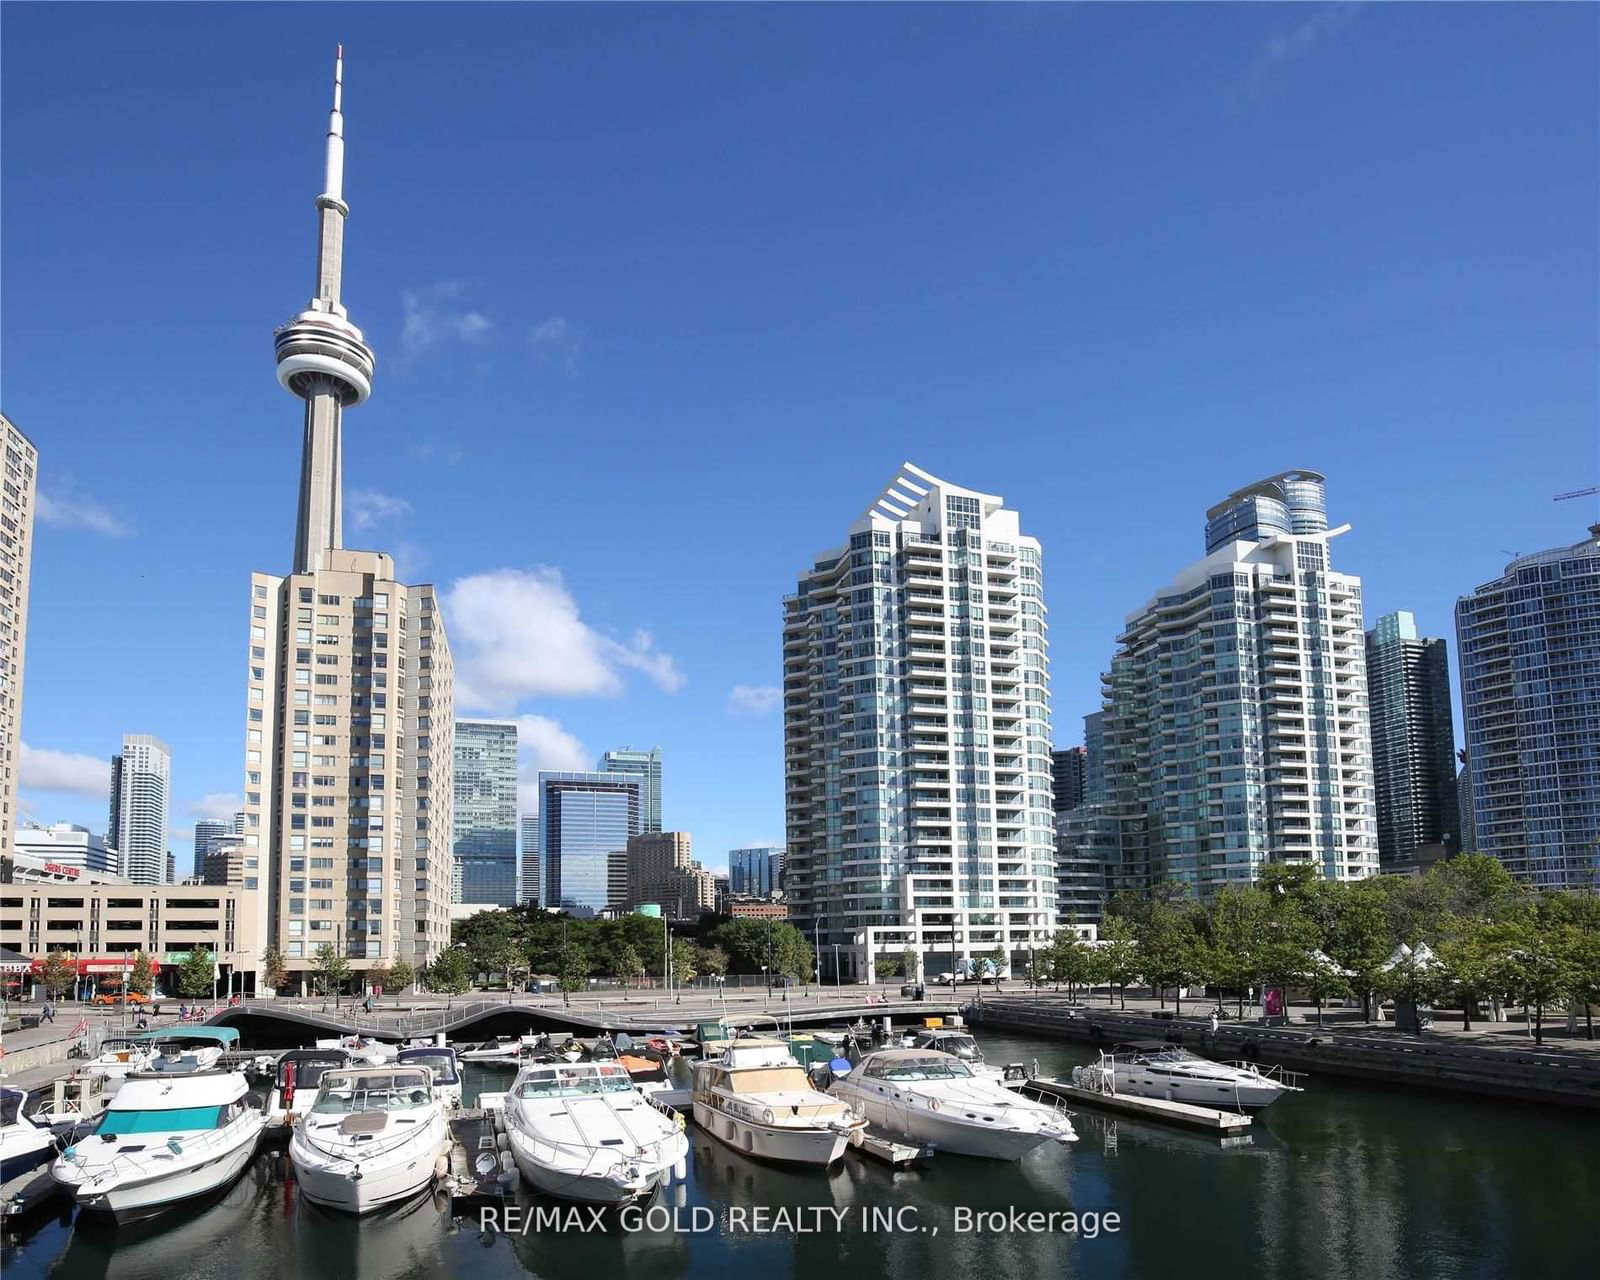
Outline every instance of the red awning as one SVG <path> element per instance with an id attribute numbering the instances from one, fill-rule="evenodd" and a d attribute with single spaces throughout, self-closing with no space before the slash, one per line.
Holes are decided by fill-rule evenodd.
<path id="1" fill-rule="evenodd" d="M 131 965 L 131 953 L 127 957 L 103 956 L 76 957 L 77 971 L 79 975 L 97 974 L 120 974 L 124 968 Z M 30 973 L 38 974 L 44 972 L 46 957 L 38 957 L 33 959 L 29 968 Z M 150 962 L 150 969 L 153 975 L 159 973 L 160 963 L 152 958 Z"/>

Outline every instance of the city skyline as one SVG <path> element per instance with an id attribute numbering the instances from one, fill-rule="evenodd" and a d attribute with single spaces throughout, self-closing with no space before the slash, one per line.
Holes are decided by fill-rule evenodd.
<path id="1" fill-rule="evenodd" d="M 1593 278 L 1592 193 L 1573 191 L 1569 155 L 1593 152 L 1593 128 L 1549 71 L 1594 25 L 1592 16 L 1472 14 L 1449 30 L 1456 49 L 1496 47 L 1511 68 L 1498 94 L 1567 122 L 1539 156 L 1508 153 L 1491 192 L 1475 157 L 1498 144 L 1493 115 L 1446 73 L 1434 108 L 1397 99 L 1347 62 L 1353 43 L 1402 71 L 1430 20 L 1369 13 L 1263 106 L 1204 118 L 1198 149 L 1243 184 L 1228 207 L 1249 207 L 1253 180 L 1236 163 L 1254 146 L 1276 155 L 1298 129 L 1327 145 L 1315 109 L 1324 99 L 1350 111 L 1369 155 L 1339 153 L 1352 192 L 1427 146 L 1428 202 L 1395 177 L 1382 236 L 1341 230 L 1360 210 L 1309 170 L 1294 171 L 1327 198 L 1295 210 L 1297 230 L 1207 275 L 1194 250 L 1229 243 L 1257 222 L 1246 213 L 1196 205 L 1191 230 L 1168 250 L 1153 223 L 1128 221 L 1128 192 L 1116 185 L 1084 203 L 1076 182 L 1037 190 L 1043 211 L 1071 214 L 1077 234 L 1064 246 L 1044 214 L 976 251 L 931 215 L 913 243 L 925 254 L 961 250 L 948 270 L 992 305 L 982 280 L 1060 261 L 1076 286 L 1058 294 L 1025 290 L 1004 309 L 1018 356 L 957 340 L 977 337 L 952 309 L 886 343 L 856 323 L 860 352 L 829 347 L 820 296 L 805 295 L 787 323 L 844 376 L 851 396 L 783 380 L 795 355 L 776 360 L 741 335 L 750 325 L 727 290 L 749 261 L 740 250 L 777 248 L 792 271 L 823 271 L 839 247 L 793 236 L 733 247 L 709 278 L 723 309 L 690 299 L 718 364 L 752 358 L 790 403 L 752 420 L 750 401 L 698 395 L 706 451 L 720 463 L 705 479 L 653 451 L 664 424 L 630 409 L 622 384 L 647 384 L 671 395 L 673 371 L 642 356 L 613 305 L 582 301 L 618 282 L 578 274 L 585 219 L 598 237 L 645 251 L 616 219 L 595 218 L 588 181 L 619 163 L 664 200 L 673 194 L 626 139 L 539 152 L 538 185 L 572 194 L 574 213 L 545 218 L 535 264 L 489 219 L 483 248 L 445 245 L 430 224 L 455 211 L 429 206 L 425 222 L 411 225 L 399 196 L 413 164 L 451 171 L 442 147 L 461 133 L 454 117 L 402 144 L 417 120 L 394 81 L 392 56 L 370 41 L 352 64 L 367 78 L 363 105 L 363 316 L 386 364 L 385 402 L 347 445 L 362 480 L 345 513 L 348 538 L 423 560 L 473 642 L 471 710 L 525 720 L 524 793 L 539 764 L 589 768 L 611 742 L 659 741 L 673 758 L 673 823 L 692 830 L 703 850 L 783 842 L 770 595 L 792 580 L 793 560 L 824 544 L 854 512 L 855 493 L 907 453 L 1026 510 L 1048 556 L 1054 596 L 1074 606 L 1053 640 L 1056 747 L 1096 708 L 1099 678 L 1128 607 L 1123 581 L 1155 582 L 1192 541 L 1194 506 L 1276 463 L 1305 460 L 1338 483 L 1342 515 L 1353 523 L 1340 560 L 1365 580 L 1368 620 L 1399 608 L 1446 636 L 1457 597 L 1502 573 L 1506 551 L 1569 545 L 1592 518 L 1593 504 L 1548 501 L 1591 438 L 1595 361 L 1569 347 L 1572 321 L 1587 314 L 1574 278 Z M 19 9 L 7 44 L 7 115 L 19 124 L 6 161 L 59 179 L 47 199 L 12 183 L 12 233 L 40 247 L 8 272 L 8 303 L 41 323 L 7 326 L 7 413 L 41 447 L 24 764 L 24 804 L 43 821 L 105 822 L 106 764 L 125 724 L 148 726 L 174 745 L 173 827 L 241 804 L 232 740 L 237 565 L 280 563 L 283 522 L 232 519 L 230 496 L 215 490 L 216 470 L 293 451 L 279 393 L 258 387 L 260 317 L 283 305 L 280 277 L 296 260 L 280 230 L 315 133 L 324 58 L 336 35 L 321 15 L 287 36 L 230 13 L 209 36 L 154 13 L 71 34 L 73 57 L 18 58 L 68 40 L 70 23 Z M 927 359 L 969 351 L 992 376 L 1048 367 L 1092 320 L 1097 359 L 1110 343 L 1141 356 L 1153 345 L 1177 384 L 1202 393 L 1181 401 L 1133 389 L 1115 352 L 1102 372 L 1074 365 L 1064 401 L 1052 379 L 1025 376 L 992 397 L 924 385 Z M 439 397 L 464 389 L 495 453 L 518 460 L 525 427 L 512 405 L 533 394 L 533 434 L 570 493 L 521 534 L 494 523 L 495 473 L 513 468 L 469 447 Z M 622 504 L 640 509 L 665 474 L 689 489 L 673 524 L 648 542 L 592 542 L 591 496 L 574 478 L 601 466 Z M 180 614 L 193 623 L 191 644 L 135 641 L 149 680 L 134 688 L 94 658 L 99 637 L 81 626 L 81 598 L 142 622 Z M 1064 52 L 1053 24 L 1022 39 L 976 15 L 932 15 L 934 42 L 910 89 L 927 95 L 947 47 L 974 30 L 986 36 L 983 73 Z M 205 408 L 176 415 L 119 373 L 126 358 L 155 370 L 169 357 L 93 312 L 139 312 L 150 335 L 184 327 L 182 370 Z M 748 424 L 782 438 L 802 420 L 817 439 L 816 466 L 789 470 L 806 502 L 782 520 L 753 520 L 774 454 L 742 441 Z M 496 662 L 510 599 L 530 617 L 563 620 L 562 682 Z M 1212 326 L 1256 345 L 1247 358 L 1149 323 L 1157 276 L 1221 309 Z M 970 165 L 997 141 L 1027 152 L 1061 106 L 1027 76 L 1010 89 L 1016 139 L 948 134 L 949 165 Z M 109 89 L 144 104 L 163 96 L 146 127 L 195 177 L 117 159 L 125 125 L 100 109 Z M 1370 314 L 1465 305 L 1471 324 L 1449 323 L 1435 340 L 1408 333 L 1403 362 L 1366 346 Z M 861 317 L 891 314 L 933 258 L 889 262 L 863 274 L 859 255 L 837 261 L 860 279 Z M 170 300 L 144 276 L 184 260 L 197 235 L 202 258 L 225 254 L 233 289 Z M 114 202 L 142 238 L 138 262 L 110 263 L 60 201 L 90 211 Z M 1108 108 L 1080 121 L 1099 173 L 1120 103 L 1137 98 L 1154 64 L 1106 67 Z M 1295 260 L 1296 282 L 1271 313 L 1296 307 L 1292 352 L 1250 315 L 1307 235 L 1330 254 Z M 673 574 L 668 547 L 700 542 L 719 586 L 712 608 L 659 586 Z M 1293 18 L 1228 14 L 1205 38 L 1227 35 L 1239 71 Z M 212 225 L 168 227 L 159 218 L 174 182 L 214 189 L 221 216 Z M 160 70 L 203 61 L 222 41 L 257 43 L 228 88 Z M 1155 128 L 1139 129 L 1137 178 L 1152 192 L 1161 163 L 1201 181 Z M 1373 466 L 1380 447 L 1429 457 L 1434 502 L 1414 501 L 1411 474 Z M 1095 265 L 1087 250 L 1117 229 L 1154 254 L 1147 266 Z M 502 128 L 459 82 L 465 51 L 449 42 L 439 52 L 443 80 L 474 119 Z M 130 471 L 116 491 L 101 489 L 72 459 L 116 448 Z M 987 430 L 1003 421 L 1041 455 L 1029 465 L 987 454 Z M 206 526 L 199 566 L 173 550 L 188 531 L 168 522 L 175 509 Z M 669 261 L 690 261 L 689 219 L 664 224 L 659 250 Z M 887 15 L 861 18 L 869 52 L 895 46 L 900 28 Z M 1404 262 L 1400 277 L 1351 299 L 1341 277 L 1363 267 L 1362 279 Z M 120 445 L 122 431 L 159 431 L 170 446 L 143 460 Z M 629 449 L 576 445 L 589 423 L 615 421 Z M 728 134 L 731 118 L 668 122 L 690 142 Z M 70 378 L 58 335 L 74 333 L 73 362 L 86 354 L 105 380 Z M 1186 69 L 1150 108 L 1159 118 L 1199 86 Z M 1535 386 L 1541 450 L 1513 447 Z M 181 678 L 201 712 L 176 722 L 163 692 Z M 901 161 L 915 191 L 943 186 L 949 171 Z M 236 162 L 210 132 L 266 138 Z M 605 15 L 539 17 L 563 39 Z M 1465 295 L 1452 293 L 1464 243 L 1475 246 Z M 399 246 L 423 246 L 421 275 L 404 276 Z M 285 175 L 259 213 L 258 168 Z M 494 288 L 496 253 L 525 300 Z M 136 50 L 144 79 L 107 74 Z M 1141 19 L 1091 13 L 1093 33 Z M 1135 327 L 1107 304 L 1131 289 Z M 641 297 L 645 317 L 665 317 L 666 294 Z M 877 153 L 847 149 L 839 160 L 854 173 Z M 416 19 L 397 26 L 401 50 L 420 40 Z M 1271 366 L 1286 391 L 1264 391 L 1255 371 Z M 1138 520 L 1112 525 L 1138 485 Z M 77 282 L 66 300 L 45 286 L 68 274 Z M 1505 232 L 1536 217 L 1536 243 Z M 1451 226 L 1425 214 L 1443 200 L 1454 210 Z M 738 521 L 738 539 L 719 538 L 717 517 Z M 1389 548 L 1429 546 L 1431 555 L 1396 558 Z M 1007 215 L 988 206 L 968 211 L 981 223 Z M 810 83 L 800 71 L 781 87 L 797 95 Z M 424 434 L 408 424 L 439 418 L 443 432 Z M 1116 528 L 1115 560 L 1095 531 Z M 1125 100 L 1108 80 L 1133 71 Z M 187 838 L 173 834 L 180 867 L 188 865 Z M 1592 84 L 1592 69 L 1574 70 L 1575 84 Z"/>

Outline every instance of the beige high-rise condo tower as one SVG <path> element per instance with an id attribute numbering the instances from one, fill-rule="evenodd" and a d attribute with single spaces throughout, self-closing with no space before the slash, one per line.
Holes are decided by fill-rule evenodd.
<path id="1" fill-rule="evenodd" d="M 420 967 L 448 946 L 452 811 L 453 672 L 450 653 L 433 586 L 399 583 L 390 554 L 344 548 L 341 522 L 342 412 L 369 397 L 375 359 L 340 298 L 344 226 L 342 48 L 336 56 L 324 191 L 320 196 L 316 291 L 308 306 L 275 334 L 279 383 L 305 402 L 304 439 L 293 570 L 289 575 L 252 574 L 247 704 L 243 874 L 261 876 L 259 937 L 282 950 L 291 990 L 310 978 L 324 943 L 334 948 L 358 974 L 388 968 L 398 959 Z"/>
<path id="2" fill-rule="evenodd" d="M 4 438 L 5 459 L 4 490 L 0 503 L 0 852 L 11 854 L 18 817 L 17 792 L 20 757 L 20 729 L 33 526 L 36 489 L 37 452 L 33 443 L 0 413 L 0 437 Z"/>

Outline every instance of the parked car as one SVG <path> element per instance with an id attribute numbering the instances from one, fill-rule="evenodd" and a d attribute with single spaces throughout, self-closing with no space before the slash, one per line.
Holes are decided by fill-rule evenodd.
<path id="1" fill-rule="evenodd" d="M 938 974 L 934 981 L 936 985 L 954 986 L 956 981 L 956 975 L 952 972 L 946 971 Z"/>
<path id="2" fill-rule="evenodd" d="M 91 1005 L 104 1006 L 118 1006 L 124 1003 L 124 995 L 120 992 L 96 994 L 91 1001 Z M 128 1005 L 141 1005 L 147 1003 L 149 998 L 142 993 L 130 991 L 126 995 L 125 1000 Z"/>

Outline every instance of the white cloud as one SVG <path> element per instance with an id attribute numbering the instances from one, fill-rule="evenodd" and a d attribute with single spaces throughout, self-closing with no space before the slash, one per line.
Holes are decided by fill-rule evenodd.
<path id="1" fill-rule="evenodd" d="M 1359 6 L 1347 2 L 1322 7 L 1287 31 L 1281 30 L 1270 38 L 1247 70 L 1239 86 L 1228 94 L 1228 106 L 1238 112 L 1258 103 L 1283 87 L 1290 66 L 1309 54 L 1337 30 L 1353 20 L 1359 11 Z"/>
<path id="2" fill-rule="evenodd" d="M 456 670 L 457 706 L 504 713 L 529 696 L 613 695 L 622 691 L 622 669 L 640 670 L 666 692 L 676 692 L 685 682 L 674 658 L 656 648 L 652 634 L 640 629 L 626 643 L 596 630 L 582 620 L 576 600 L 568 590 L 559 571 L 549 566 L 526 570 L 506 569 L 468 576 L 455 582 L 444 599 Z"/>
<path id="3" fill-rule="evenodd" d="M 105 801 L 109 798 L 111 771 L 110 759 L 87 755 L 33 747 L 24 742 L 21 746 L 19 785 L 24 789 L 66 793 Z"/>
<path id="4" fill-rule="evenodd" d="M 552 316 L 534 326 L 529 335 L 530 344 L 539 358 L 552 356 L 563 360 L 569 373 L 574 373 L 583 344 L 582 337 L 563 316 Z"/>
<path id="5" fill-rule="evenodd" d="M 40 489 L 36 492 L 35 511 L 37 519 L 44 524 L 63 529 L 90 532 L 112 537 L 126 537 L 131 535 L 132 529 L 94 499 L 70 491 L 60 494 Z"/>
<path id="6" fill-rule="evenodd" d="M 410 503 L 405 499 L 376 490 L 360 489 L 350 491 L 345 497 L 345 505 L 354 530 L 366 530 L 381 522 L 396 520 L 409 514 L 412 509 Z"/>
<path id="7" fill-rule="evenodd" d="M 536 345 L 562 342 L 567 338 L 569 328 L 567 320 L 560 316 L 554 316 L 542 322 L 534 328 L 531 334 L 531 341 Z"/>
<path id="8" fill-rule="evenodd" d="M 402 291 L 403 324 L 400 343 L 407 356 L 416 356 L 432 348 L 451 341 L 473 344 L 486 340 L 493 331 L 493 322 L 482 312 L 452 305 L 465 289 L 460 281 L 445 281 L 420 289 Z"/>
<path id="9" fill-rule="evenodd" d="M 778 686 L 764 685 L 759 686 L 740 684 L 734 686 L 728 695 L 727 710 L 731 715 L 762 715 L 777 709 L 782 703 L 782 691 Z"/>
<path id="10" fill-rule="evenodd" d="M 230 793 L 212 793 L 188 804 L 188 812 L 197 819 L 210 819 L 231 821 L 236 813 L 244 807 L 241 795 Z M 192 827 L 188 833 L 192 837 Z"/>

